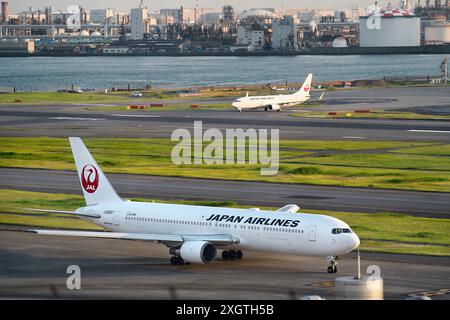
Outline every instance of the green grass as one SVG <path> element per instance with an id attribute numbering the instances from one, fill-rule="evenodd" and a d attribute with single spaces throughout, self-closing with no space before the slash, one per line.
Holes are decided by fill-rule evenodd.
<path id="1" fill-rule="evenodd" d="M 399 119 L 422 120 L 450 120 L 450 116 L 446 115 L 441 115 L 421 114 L 412 112 L 383 110 L 375 109 L 377 110 L 370 110 L 370 113 L 359 113 L 353 112 L 356 110 L 338 111 L 336 115 L 329 115 L 329 111 L 320 111 L 300 112 L 296 112 L 290 115 L 295 117 L 310 118 L 348 118 L 379 119 Z"/>
<path id="2" fill-rule="evenodd" d="M 192 103 L 182 103 L 184 104 L 176 103 L 163 104 L 165 105 L 162 107 L 154 107 L 148 106 L 145 110 L 140 112 L 162 111 L 191 110 L 194 112 L 197 110 L 217 110 L 230 109 L 231 105 L 227 103 L 221 104 L 207 104 L 203 103 L 197 104 L 198 108 L 191 108 Z M 94 106 L 86 108 L 87 110 L 92 111 L 137 111 L 129 108 L 128 104 L 127 106 Z M 148 101 L 142 104 L 148 105 L 150 104 Z"/>
<path id="3" fill-rule="evenodd" d="M 134 99 L 130 97 L 130 93 L 110 93 L 106 94 L 102 93 L 85 93 L 81 94 L 69 93 L 45 92 L 36 92 L 34 93 L 12 93 L 0 94 L 0 103 L 5 104 L 11 104 L 32 103 L 36 104 L 53 103 L 94 103 L 117 102 Z M 141 101 L 141 98 L 136 98 L 136 101 Z"/>
<path id="4" fill-rule="evenodd" d="M 427 170 L 448 171 L 450 168 L 450 157 L 446 158 L 430 156 L 412 155 L 380 154 L 342 154 L 340 155 L 329 155 L 318 157 L 301 158 L 298 162 L 305 164 L 318 164 L 336 166 L 375 168 L 404 169 L 409 170 Z"/>
<path id="5" fill-rule="evenodd" d="M 110 92 L 106 93 L 100 92 L 73 93 L 51 92 L 27 92 L 5 93 L 0 93 L 0 104 L 23 104 L 27 103 L 40 104 L 47 104 L 66 103 L 70 104 L 81 103 L 109 103 L 126 101 L 127 103 L 138 102 L 161 101 L 177 99 L 184 99 L 188 100 L 193 99 L 204 99 L 228 97 L 233 98 L 239 96 L 244 96 L 248 90 L 252 95 L 257 94 L 268 94 L 271 92 L 260 87 L 262 86 L 248 86 L 250 87 L 239 90 L 223 88 L 209 89 L 203 89 L 199 91 L 200 95 L 196 96 L 181 96 L 173 90 L 157 89 L 153 89 L 149 91 L 142 91 L 143 97 L 131 97 L 131 92 L 124 91 L 122 92 Z"/>
<path id="6" fill-rule="evenodd" d="M 84 139 L 86 144 L 105 172 L 143 174 L 189 177 L 258 181 L 363 187 L 387 188 L 436 191 L 450 191 L 450 158 L 432 155 L 400 154 L 396 151 L 422 152 L 423 148 L 432 148 L 448 150 L 449 145 L 436 143 L 398 142 L 392 141 L 294 141 L 288 140 L 280 141 L 280 166 L 278 174 L 274 176 L 261 176 L 261 165 L 237 164 L 196 165 L 192 164 L 176 165 L 171 162 L 171 150 L 176 143 L 166 139 Z M 20 138 L 0 137 L 0 166 L 71 170 L 75 169 L 72 155 L 67 139 L 42 137 Z"/>
<path id="7" fill-rule="evenodd" d="M 450 219 L 437 219 L 416 217 L 400 214 L 378 213 L 371 214 L 328 211 L 307 210 L 308 213 L 329 215 L 347 222 L 361 239 L 361 247 L 362 251 L 450 256 Z M 29 226 L 30 227 L 75 229 L 84 230 L 100 230 L 102 229 L 82 219 L 65 214 L 37 213 L 30 214 L 24 207 L 41 208 L 60 210 L 73 210 L 85 204 L 82 196 L 62 194 L 54 194 L 3 189 L 0 193 L 0 224 Z M 153 199 L 157 202 L 223 207 L 248 208 L 250 206 L 242 206 L 232 201 L 188 201 L 184 200 L 164 201 Z M 131 200 L 147 202 L 154 200 L 140 198 Z M 275 208 L 263 207 L 260 209 L 275 210 Z"/>
<path id="8" fill-rule="evenodd" d="M 447 145 L 431 146 L 419 147 L 411 149 L 398 149 L 394 151 L 397 153 L 409 154 L 424 155 L 433 156 L 450 157 L 450 146 L 448 143 Z M 443 158 L 444 160 L 447 158 Z"/>

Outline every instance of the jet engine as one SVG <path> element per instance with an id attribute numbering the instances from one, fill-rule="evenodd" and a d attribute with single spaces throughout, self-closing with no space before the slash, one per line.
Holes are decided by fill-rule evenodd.
<path id="1" fill-rule="evenodd" d="M 207 263 L 211 262 L 215 259 L 217 250 L 215 246 L 209 242 L 201 241 L 188 241 L 183 243 L 181 247 L 176 249 L 171 249 L 170 253 L 181 257 L 184 261 L 188 262 L 197 263 Z"/>

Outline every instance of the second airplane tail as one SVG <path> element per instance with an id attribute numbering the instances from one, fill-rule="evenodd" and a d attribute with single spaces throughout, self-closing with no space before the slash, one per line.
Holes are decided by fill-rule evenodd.
<path id="1" fill-rule="evenodd" d="M 311 72 L 307 77 L 300 90 L 294 93 L 294 95 L 309 96 L 310 94 L 312 83 L 313 74 Z"/>
<path id="2" fill-rule="evenodd" d="M 92 205 L 107 202 L 119 202 L 123 201 L 117 194 L 100 168 L 80 138 L 76 137 L 70 137 L 69 140 L 76 165 L 78 174 L 85 200 L 87 205 Z"/>

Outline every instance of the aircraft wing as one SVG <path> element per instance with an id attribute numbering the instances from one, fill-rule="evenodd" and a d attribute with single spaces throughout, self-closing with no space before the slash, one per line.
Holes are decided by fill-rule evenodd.
<path id="1" fill-rule="evenodd" d="M 30 230 L 30 232 L 45 235 L 68 236 L 80 237 L 101 238 L 113 239 L 130 240 L 137 240 L 155 242 L 169 243 L 178 242 L 182 243 L 188 241 L 205 241 L 210 242 L 216 245 L 227 245 L 239 243 L 239 239 L 226 234 L 208 235 L 192 235 L 170 234 L 158 234 L 136 233 L 105 232 L 85 231 L 48 230 Z"/>
<path id="2" fill-rule="evenodd" d="M 69 211 L 55 210 L 45 209 L 41 209 L 25 208 L 25 210 L 31 211 L 42 212 L 51 213 L 55 213 L 70 214 L 77 215 L 82 217 L 95 218 L 100 218 L 101 216 L 97 213 L 81 212 Z"/>

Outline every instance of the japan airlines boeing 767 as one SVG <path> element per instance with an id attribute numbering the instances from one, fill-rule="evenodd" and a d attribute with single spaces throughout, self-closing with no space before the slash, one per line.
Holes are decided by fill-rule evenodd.
<path id="1" fill-rule="evenodd" d="M 136 202 L 126 201 L 120 198 L 80 138 L 69 138 L 86 204 L 86 206 L 73 211 L 65 211 L 34 209 L 30 210 L 71 214 L 87 219 L 93 223 L 106 229 L 111 232 L 66 231 L 52 230 L 32 230 L 38 234 L 137 240 L 163 243 L 167 246 L 172 257 L 169 262 L 174 265 L 181 265 L 185 263 L 211 263 L 216 257 L 217 249 L 222 250 L 222 256 L 225 260 L 242 259 L 242 250 L 249 250 L 284 253 L 295 255 L 328 257 L 329 263 L 327 271 L 333 273 L 337 271 L 335 258 L 356 249 L 361 244 L 358 237 L 347 224 L 335 218 L 323 215 L 297 213 L 299 207 L 295 205 L 287 205 L 274 212 L 255 209 L 242 209 Z"/>
<path id="2" fill-rule="evenodd" d="M 312 81 L 313 74 L 309 74 L 307 77 L 300 90 L 292 94 L 273 95 L 263 96 L 249 96 L 248 94 L 244 97 L 236 99 L 231 105 L 240 111 L 247 109 L 251 109 L 264 108 L 266 112 L 269 110 L 276 111 L 280 111 L 282 107 L 289 106 L 294 106 L 303 103 L 307 101 L 311 98 L 310 93 Z M 322 96 L 319 100 L 323 98 L 323 94 Z"/>

